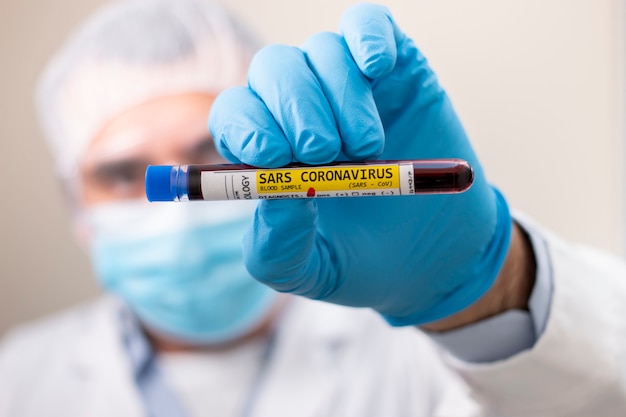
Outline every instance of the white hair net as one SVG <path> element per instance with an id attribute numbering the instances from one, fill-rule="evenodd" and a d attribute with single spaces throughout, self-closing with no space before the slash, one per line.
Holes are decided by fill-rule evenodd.
<path id="1" fill-rule="evenodd" d="M 228 87 L 244 83 L 247 67 L 258 45 L 254 37 L 219 5 L 205 0 L 127 0 L 108 5 L 87 20 L 68 41 L 45 69 L 37 89 L 36 100 L 42 128 L 51 148 L 60 174 L 66 179 L 73 179 L 80 158 L 89 143 L 108 120 L 125 110 L 156 97 L 187 92 L 205 92 L 215 94 Z"/>

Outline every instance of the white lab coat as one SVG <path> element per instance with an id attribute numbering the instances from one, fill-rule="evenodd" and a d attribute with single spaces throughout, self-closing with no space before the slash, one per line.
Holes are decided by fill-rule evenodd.
<path id="1" fill-rule="evenodd" d="M 353 310 L 305 300 L 296 301 L 280 324 L 275 354 L 255 408 L 255 416 L 311 416 L 373 417 L 540 416 L 601 417 L 626 415 L 626 267 L 622 262 L 590 249 L 570 246 L 553 237 L 547 237 L 553 270 L 554 288 L 551 312 L 545 331 L 532 349 L 500 362 L 480 365 L 464 363 L 439 352 L 426 336 L 411 328 L 391 329 L 376 315 L 366 310 Z M 0 348 L 0 417 L 82 416 L 97 417 L 123 416 L 138 417 L 144 413 L 119 337 L 118 321 L 115 316 L 116 301 L 106 298 L 95 303 L 14 331 Z"/>

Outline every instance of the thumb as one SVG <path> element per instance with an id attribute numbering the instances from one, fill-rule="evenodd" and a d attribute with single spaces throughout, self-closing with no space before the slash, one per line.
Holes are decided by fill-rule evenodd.
<path id="1" fill-rule="evenodd" d="M 331 260 L 329 249 L 323 240 L 319 238 L 317 231 L 318 216 L 317 201 L 295 199 L 293 200 L 265 200 L 260 202 L 255 213 L 253 225 L 244 238 L 243 243 L 244 258 L 247 269 L 254 278 L 278 291 L 292 293 L 312 298 L 325 298 L 336 276 L 335 266 Z"/>

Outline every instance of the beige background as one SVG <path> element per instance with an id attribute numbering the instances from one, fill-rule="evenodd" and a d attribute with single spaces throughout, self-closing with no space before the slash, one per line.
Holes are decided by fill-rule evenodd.
<path id="1" fill-rule="evenodd" d="M 455 103 L 492 181 L 504 190 L 513 206 L 526 212 L 566 238 L 624 254 L 625 174 L 621 164 L 624 155 L 623 118 L 623 0 L 440 0 L 436 1 L 380 0 L 388 5 L 405 31 L 412 35 L 430 60 Z M 69 216 L 53 174 L 51 158 L 40 136 L 33 113 L 32 91 L 38 71 L 79 20 L 104 1 L 91 0 L 19 1 L 0 0 L 0 50 L 3 54 L 0 69 L 0 140 L 1 174 L 4 179 L 0 223 L 0 336 L 11 325 L 63 308 L 97 293 L 87 259 L 70 237 L 68 225 Z M 335 30 L 342 11 L 354 1 L 232 0 L 224 3 L 256 28 L 267 41 L 298 44 L 318 30 Z"/>

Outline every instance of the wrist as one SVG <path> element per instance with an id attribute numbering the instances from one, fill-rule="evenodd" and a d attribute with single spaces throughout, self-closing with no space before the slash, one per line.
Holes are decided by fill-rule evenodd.
<path id="1" fill-rule="evenodd" d="M 512 231 L 511 242 L 504 263 L 492 287 L 479 299 L 470 306 L 459 312 L 440 320 L 419 326 L 429 332 L 441 332 L 456 329 L 502 313 L 510 309 L 528 310 L 528 302 L 534 285 L 536 270 L 534 253 L 528 237 L 524 231 L 514 222 Z"/>

